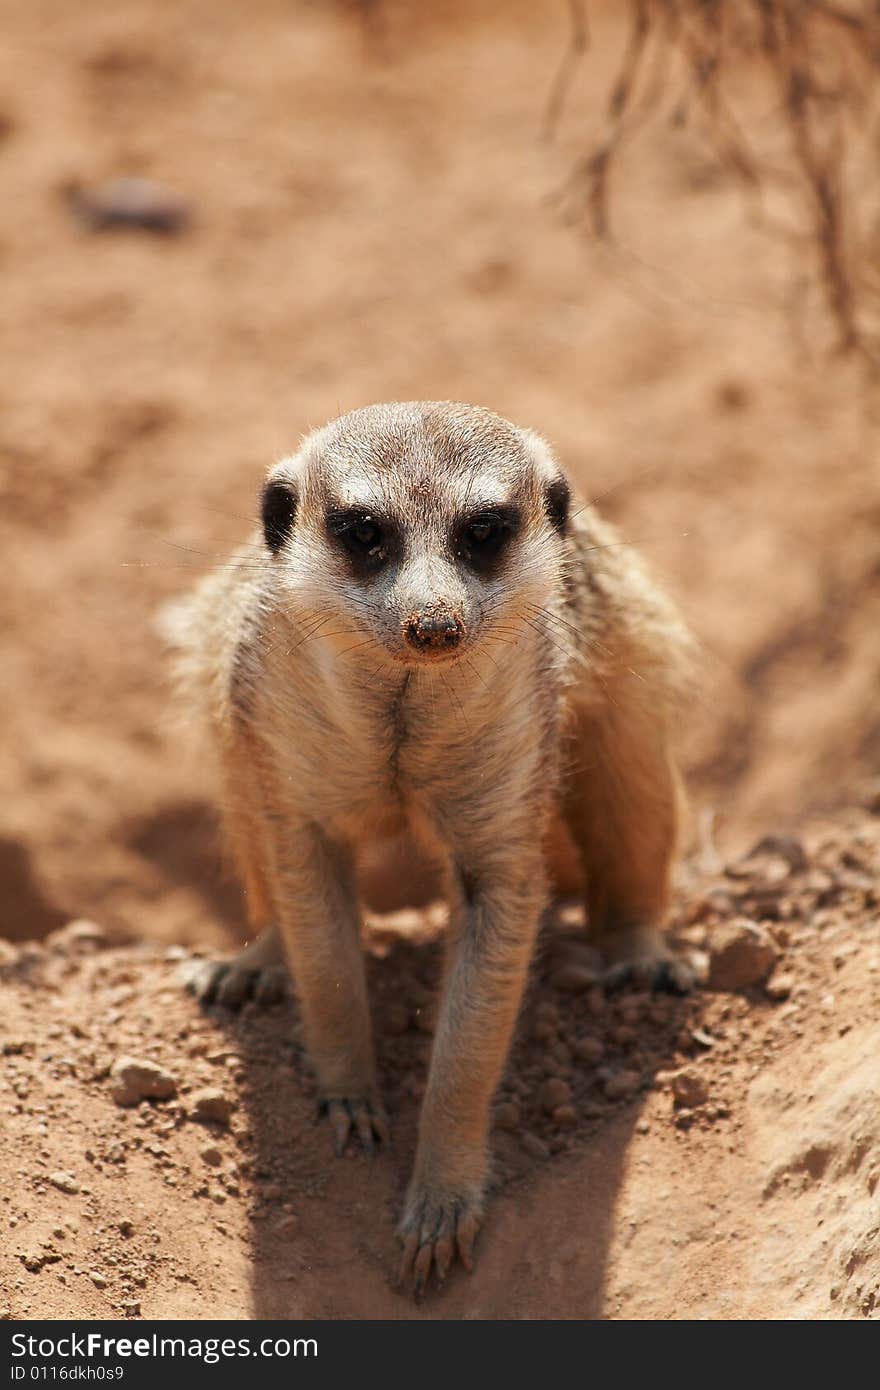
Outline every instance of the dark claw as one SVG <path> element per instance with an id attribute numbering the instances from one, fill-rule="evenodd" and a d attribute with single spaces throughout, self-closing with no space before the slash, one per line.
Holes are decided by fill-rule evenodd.
<path id="1" fill-rule="evenodd" d="M 695 985 L 694 974 L 687 962 L 679 957 L 659 960 L 648 959 L 628 961 L 613 965 L 603 974 L 603 983 L 607 991 L 615 992 L 631 985 L 657 993 L 680 995 L 688 994 Z"/>
<path id="2" fill-rule="evenodd" d="M 353 1101 L 344 1099 L 321 1099 L 319 1106 L 319 1114 L 329 1117 L 334 1138 L 335 1157 L 343 1157 L 351 1132 L 355 1130 L 363 1150 L 368 1157 L 374 1156 L 376 1148 L 375 1142 L 377 1138 L 384 1143 L 388 1143 L 388 1125 L 383 1113 L 368 1101 Z"/>

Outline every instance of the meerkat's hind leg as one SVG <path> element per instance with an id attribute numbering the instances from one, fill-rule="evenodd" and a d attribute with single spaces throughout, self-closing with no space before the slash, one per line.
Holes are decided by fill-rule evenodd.
<path id="1" fill-rule="evenodd" d="M 261 1005 L 277 1003 L 289 993 L 289 978 L 277 929 L 273 926 L 265 929 L 263 933 L 230 959 L 222 961 L 201 961 L 187 975 L 187 985 L 191 992 L 205 1005 L 216 1003 L 231 1010 L 237 1010 L 251 998 Z"/>
<path id="2" fill-rule="evenodd" d="M 247 772 L 244 758 L 232 765 L 227 754 L 225 823 L 226 837 L 235 859 L 244 889 L 248 921 L 255 938 L 231 959 L 217 962 L 203 962 L 191 974 L 188 982 L 191 990 L 205 1004 L 215 1003 L 236 1011 L 250 998 L 263 1005 L 279 1002 L 289 991 L 289 979 L 279 932 L 274 924 L 276 915 L 261 832 L 258 789 Z"/>
<path id="3" fill-rule="evenodd" d="M 565 814 L 584 863 L 589 936 L 601 953 L 607 967 L 606 983 L 612 988 L 632 981 L 641 987 L 683 993 L 692 988 L 696 978 L 690 964 L 672 950 L 661 928 L 668 904 L 671 866 L 677 843 L 681 800 L 679 778 L 669 750 L 665 721 L 635 678 L 617 681 L 603 710 L 574 709 L 572 754 L 565 792 Z"/>

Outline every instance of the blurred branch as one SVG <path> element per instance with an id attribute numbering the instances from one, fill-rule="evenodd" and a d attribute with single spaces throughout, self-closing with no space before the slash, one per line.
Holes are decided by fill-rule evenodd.
<path id="1" fill-rule="evenodd" d="M 589 46 L 590 36 L 585 0 L 569 0 L 570 24 L 569 42 L 550 90 L 543 122 L 543 135 L 545 139 L 552 139 L 564 108 L 575 73 Z"/>
<path id="2" fill-rule="evenodd" d="M 719 161 L 752 193 L 784 180 L 798 194 L 814 254 L 814 276 L 836 329 L 838 346 L 880 365 L 880 336 L 877 329 L 880 294 L 875 267 L 880 235 L 880 183 L 875 176 L 880 130 L 880 0 L 629 0 L 630 26 L 625 48 L 611 84 L 601 131 L 576 162 L 563 192 L 568 211 L 600 239 L 610 237 L 611 177 L 627 142 L 667 104 L 674 125 L 699 122 Z M 737 84 L 750 73 L 769 93 L 786 144 L 781 167 L 772 168 L 756 151 L 758 130 L 748 139 L 735 114 Z M 576 67 L 587 48 L 586 16 L 581 6 L 573 4 L 571 37 L 548 101 L 545 130 L 551 134 L 560 119 Z M 869 157 L 869 179 L 859 179 L 854 157 L 859 149 Z M 652 51 L 654 76 L 646 91 L 645 74 Z"/>

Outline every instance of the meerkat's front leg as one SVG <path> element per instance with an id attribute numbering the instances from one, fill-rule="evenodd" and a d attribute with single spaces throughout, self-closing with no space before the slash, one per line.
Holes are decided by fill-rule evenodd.
<path id="1" fill-rule="evenodd" d="M 281 936 L 301 1010 L 308 1056 L 318 1079 L 322 1108 L 331 1119 L 337 1155 L 342 1153 L 353 1129 L 367 1153 L 373 1152 L 375 1138 L 387 1140 L 389 1131 L 377 1088 L 366 981 L 353 872 L 348 853 L 312 825 L 280 829 L 276 860 L 276 897 Z"/>
<path id="2" fill-rule="evenodd" d="M 456 1254 L 470 1270 L 473 1244 L 482 1219 L 488 1166 L 487 1137 L 490 1104 L 505 1061 L 522 994 L 545 895 L 542 858 L 524 850 L 522 840 L 506 856 L 489 859 L 467 857 L 457 871 L 444 992 L 436 1028 L 428 1084 L 422 1108 L 416 1159 L 400 1229 L 403 1246 L 400 1282 L 412 1275 L 416 1297 L 423 1292 L 433 1265 L 441 1284 Z"/>

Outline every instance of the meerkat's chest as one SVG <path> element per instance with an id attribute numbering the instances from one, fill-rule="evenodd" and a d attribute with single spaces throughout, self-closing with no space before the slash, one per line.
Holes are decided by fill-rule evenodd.
<path id="1" fill-rule="evenodd" d="M 274 743 L 292 815 L 302 815 L 351 842 L 365 845 L 414 826 L 442 819 L 433 812 L 484 793 L 487 780 L 505 780 L 512 762 L 528 762 L 535 758 L 535 721 L 528 715 L 535 691 L 515 670 L 491 687 L 485 679 L 463 680 L 463 671 L 453 671 L 417 673 L 377 689 L 375 683 L 349 688 L 338 680 L 311 680 L 290 686 L 283 705 L 276 701 L 270 711 L 277 725 Z"/>
<path id="2" fill-rule="evenodd" d="M 281 763 L 282 782 L 297 807 L 290 807 L 353 841 L 366 842 L 398 833 L 424 812 L 454 782 L 460 787 L 474 769 L 486 712 L 462 695 L 438 684 L 437 689 L 403 686 L 380 697 L 313 700 L 304 691 L 295 707 L 296 721 L 288 719 L 273 741 Z"/>

